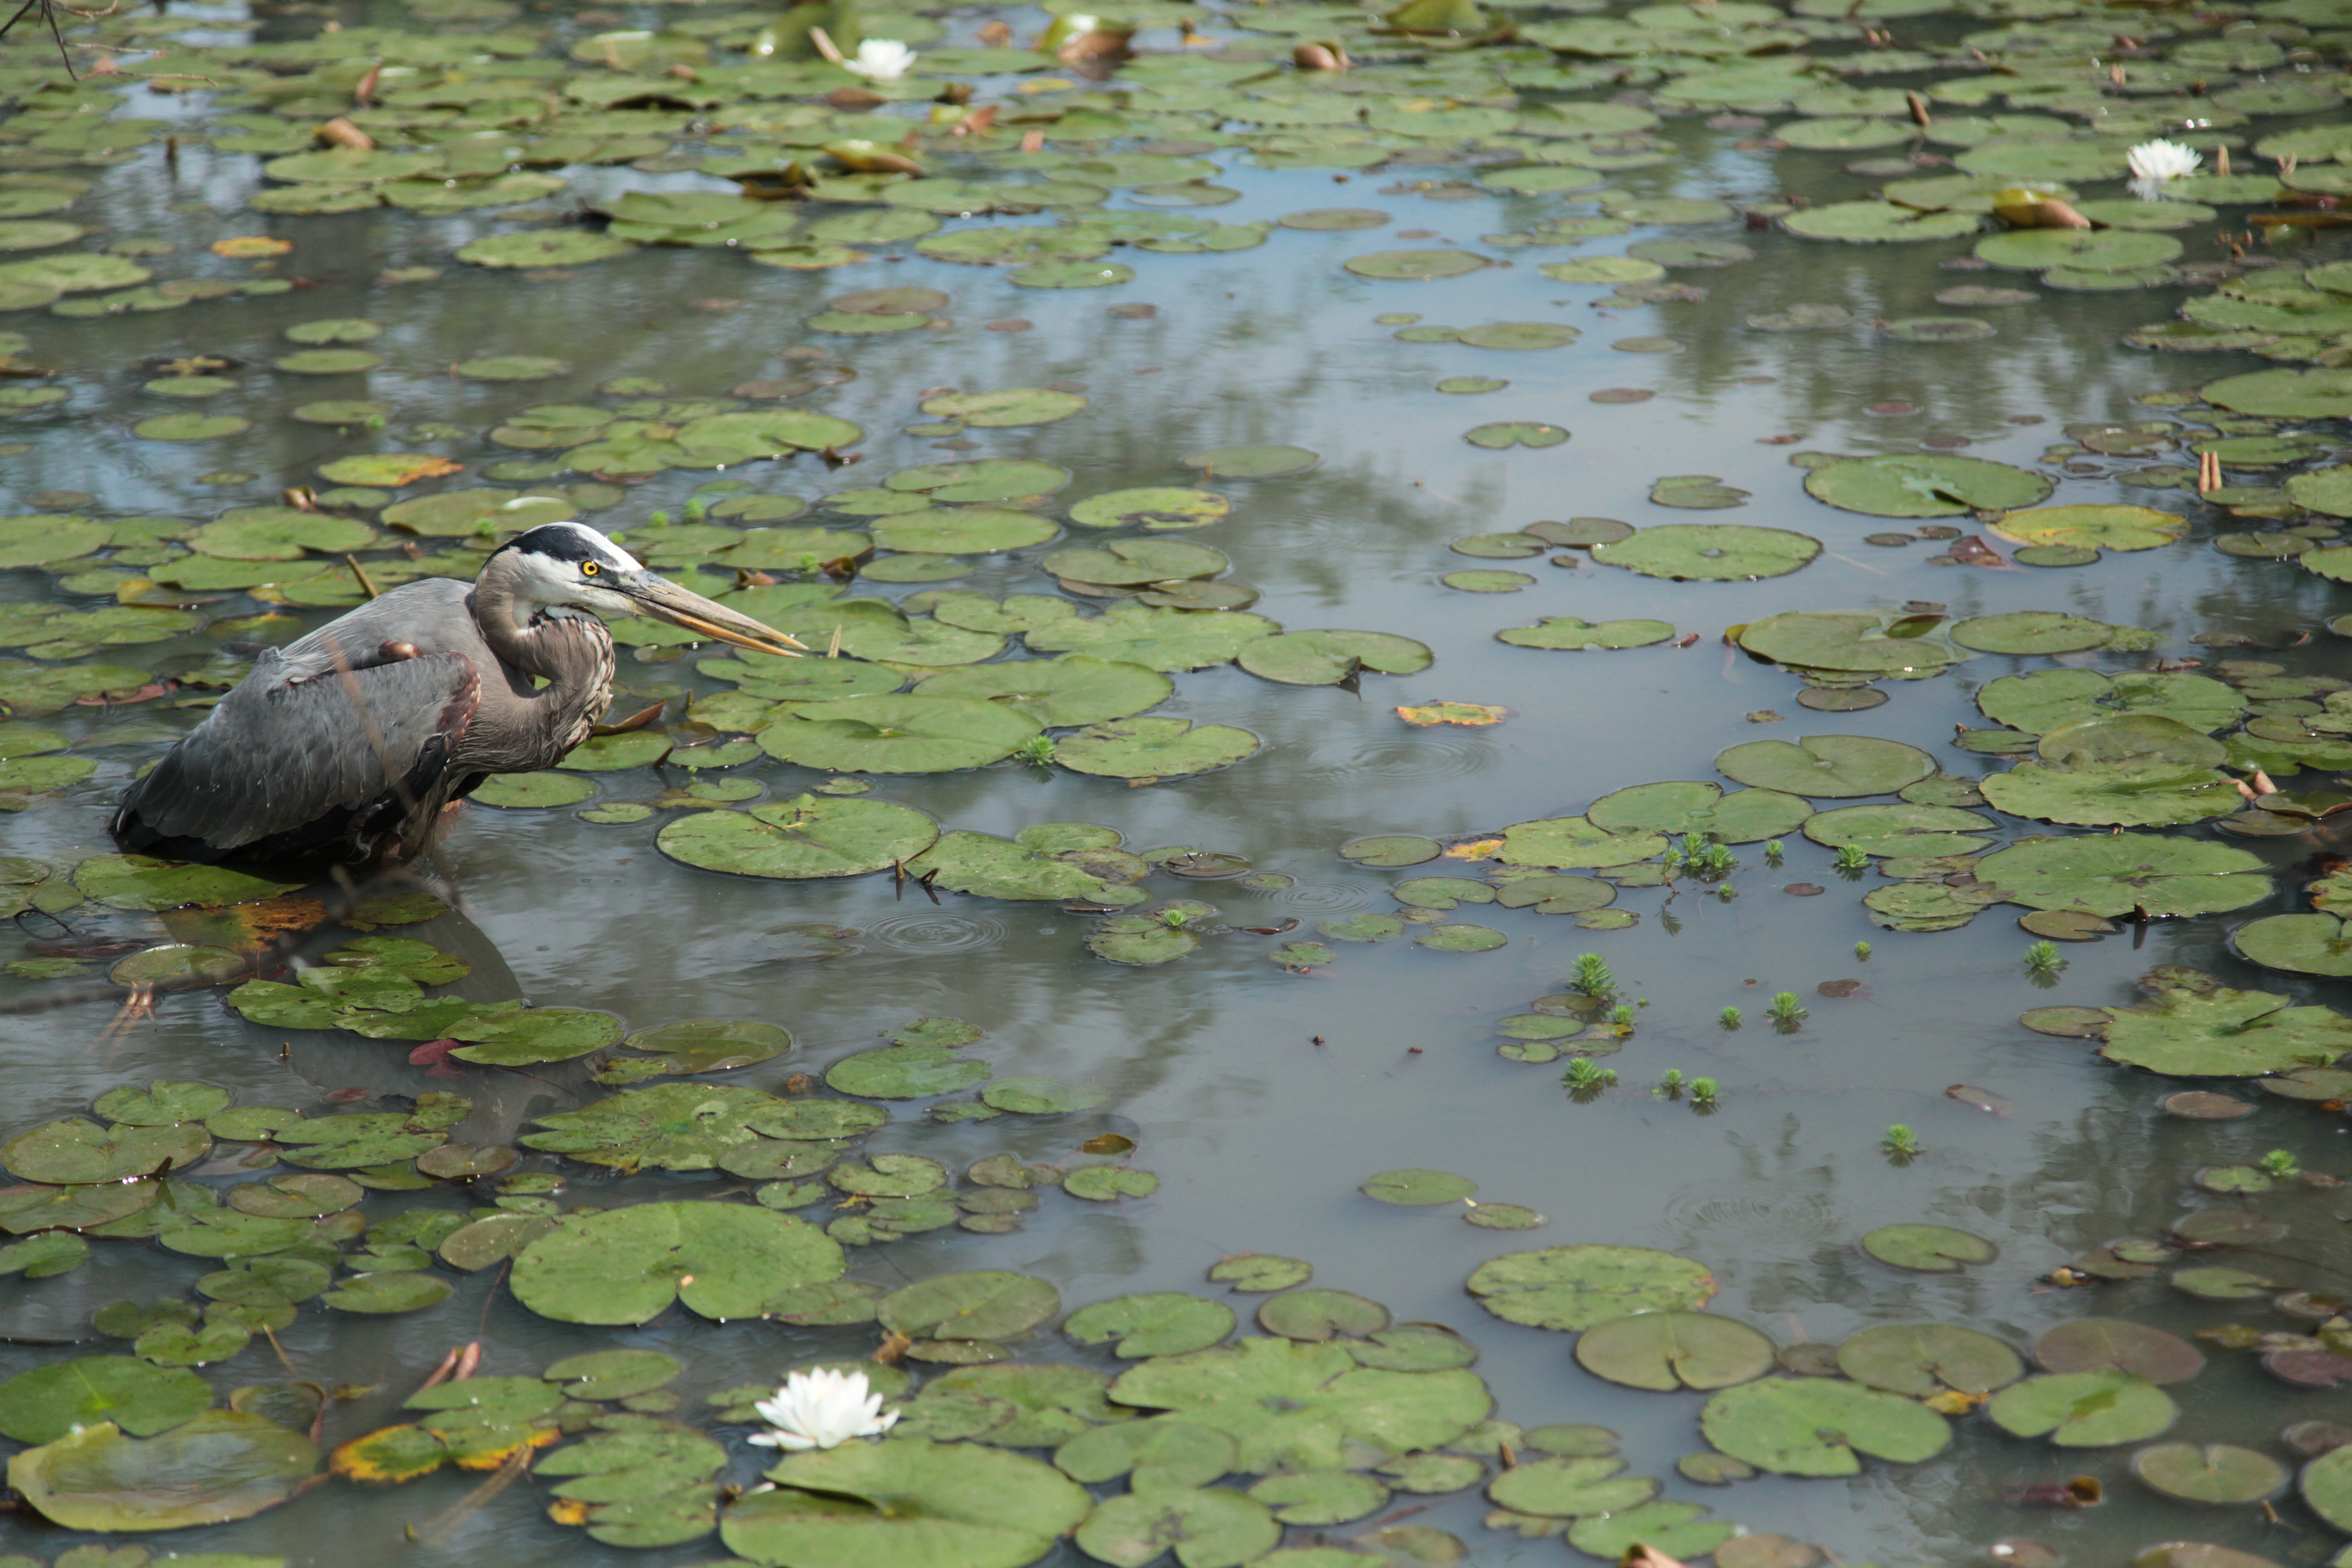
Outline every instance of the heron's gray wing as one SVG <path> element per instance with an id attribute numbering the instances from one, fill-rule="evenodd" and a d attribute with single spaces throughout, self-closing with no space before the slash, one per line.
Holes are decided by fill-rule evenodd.
<path id="1" fill-rule="evenodd" d="M 480 694 L 480 670 L 462 653 L 444 653 L 304 678 L 290 678 L 281 655 L 269 649 L 254 671 L 127 794 L 114 825 L 128 847 L 188 855 L 197 844 L 221 855 L 332 819 L 337 828 L 374 807 L 420 799 L 431 790 L 471 722 Z"/>

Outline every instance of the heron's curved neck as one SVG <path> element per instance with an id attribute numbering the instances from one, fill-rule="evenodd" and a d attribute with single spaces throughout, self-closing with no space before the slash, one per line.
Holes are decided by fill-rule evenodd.
<path id="1" fill-rule="evenodd" d="M 505 666 L 525 677 L 544 679 L 549 684 L 535 694 L 562 709 L 580 700 L 601 699 L 612 678 L 611 637 L 599 621 L 581 616 L 542 615 L 538 606 L 521 599 L 508 584 L 478 582 L 471 595 L 473 616 L 489 647 Z"/>

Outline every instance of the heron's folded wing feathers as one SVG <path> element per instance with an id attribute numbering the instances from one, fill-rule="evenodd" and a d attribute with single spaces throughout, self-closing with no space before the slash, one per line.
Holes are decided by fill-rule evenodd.
<path id="1" fill-rule="evenodd" d="M 420 790 L 455 751 L 478 704 L 480 679 L 476 662 L 462 653 L 446 653 L 289 680 L 274 651 L 263 657 L 254 678 L 236 689 L 127 796 L 119 821 L 137 823 L 163 837 L 196 839 L 226 850 L 303 826 L 338 808 L 357 808 L 405 790 Z"/>

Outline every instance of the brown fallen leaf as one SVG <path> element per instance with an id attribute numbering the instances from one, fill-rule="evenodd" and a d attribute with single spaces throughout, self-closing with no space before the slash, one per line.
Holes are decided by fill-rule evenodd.
<path id="1" fill-rule="evenodd" d="M 322 123 L 314 132 L 315 139 L 331 146 L 358 151 L 373 150 L 376 145 L 373 139 L 346 118 L 336 116 Z"/>
<path id="2" fill-rule="evenodd" d="M 1686 1568 L 1682 1562 L 1660 1552 L 1645 1543 L 1638 1542 L 1627 1549 L 1620 1560 L 1620 1568 Z"/>
<path id="3" fill-rule="evenodd" d="M 1979 536 L 1968 535 L 1956 540 L 1950 545 L 1948 552 L 1960 564 L 2000 570 L 2020 570 Z"/>

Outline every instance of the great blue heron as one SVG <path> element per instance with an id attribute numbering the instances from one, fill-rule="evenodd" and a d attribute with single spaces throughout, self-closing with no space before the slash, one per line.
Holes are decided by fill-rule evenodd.
<path id="1" fill-rule="evenodd" d="M 534 527 L 489 555 L 475 583 L 428 577 L 397 587 L 285 647 L 263 651 L 253 671 L 126 795 L 110 826 L 124 848 L 172 858 L 386 865 L 423 852 L 447 804 L 470 793 L 488 774 L 547 768 L 587 737 L 610 699 L 615 667 L 614 637 L 596 615 L 650 615 L 719 640 L 773 655 L 805 651 L 798 641 L 654 574 L 603 534 L 572 521 Z"/>

